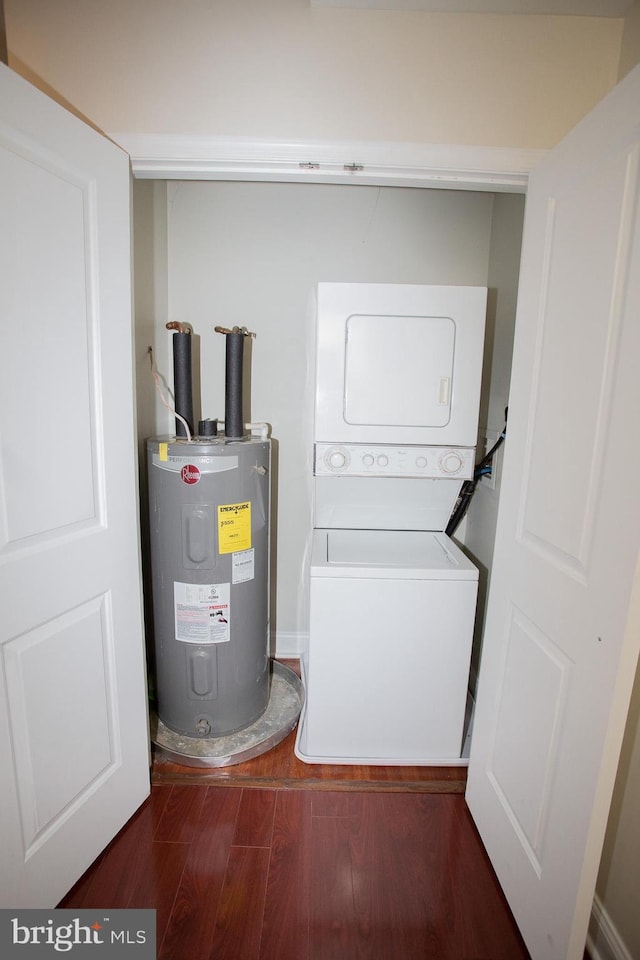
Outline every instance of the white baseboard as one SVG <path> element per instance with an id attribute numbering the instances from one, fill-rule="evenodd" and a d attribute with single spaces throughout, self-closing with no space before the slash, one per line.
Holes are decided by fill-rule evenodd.
<path id="1" fill-rule="evenodd" d="M 275 656 L 279 658 L 290 659 L 298 659 L 307 647 L 307 634 L 295 631 L 277 631 L 275 635 Z"/>
<path id="2" fill-rule="evenodd" d="M 593 904 L 587 942 L 587 949 L 591 960 L 634 960 L 598 896 L 596 894 Z"/>

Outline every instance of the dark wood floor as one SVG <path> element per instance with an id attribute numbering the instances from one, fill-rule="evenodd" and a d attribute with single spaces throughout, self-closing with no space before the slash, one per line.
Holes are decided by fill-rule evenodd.
<path id="1" fill-rule="evenodd" d="M 311 789 L 390 791 L 395 792 L 464 793 L 466 782 L 466 767 L 436 767 L 402 766 L 393 767 L 320 764 L 308 764 L 299 760 L 294 754 L 295 730 L 280 744 L 261 756 L 246 762 L 226 767 L 205 769 L 181 766 L 158 753 L 154 759 L 152 776 L 154 784 L 196 783 L 200 784 Z"/>
<path id="2" fill-rule="evenodd" d="M 400 766 L 391 767 L 320 764 L 306 764 L 295 757 L 294 748 L 296 734 L 294 730 L 283 742 L 261 756 L 246 762 L 227 767 L 206 769 L 187 767 L 175 763 L 158 753 L 153 758 L 153 784 L 170 783 L 189 783 L 264 787 L 275 786 L 282 788 L 293 787 L 297 789 L 366 790 L 404 792 L 452 793 L 463 794 L 466 786 L 466 766 L 448 767 Z M 299 673 L 299 662 L 294 660 L 284 660 L 285 665 Z"/>
<path id="3" fill-rule="evenodd" d="M 283 743 L 263 756 L 233 767 L 208 769 L 184 767 L 157 755 L 153 763 L 151 796 L 59 905 L 68 908 L 156 908 L 159 960 L 434 960 L 528 960 L 525 949 L 464 802 L 465 768 L 357 767 L 304 764 L 295 757 L 293 733 Z"/>
<path id="4" fill-rule="evenodd" d="M 315 790 L 185 784 L 155 784 L 149 799 L 59 906 L 74 908 L 156 908 L 159 959 L 164 960 L 388 960 L 524 960 L 528 957 L 460 794 Z"/>

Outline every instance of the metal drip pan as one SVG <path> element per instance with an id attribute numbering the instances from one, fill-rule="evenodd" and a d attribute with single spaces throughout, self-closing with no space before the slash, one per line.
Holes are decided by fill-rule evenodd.
<path id="1" fill-rule="evenodd" d="M 193 738 L 171 731 L 153 712 L 150 719 L 152 741 L 166 757 L 181 765 L 195 767 L 223 767 L 243 762 L 265 753 L 283 740 L 294 728 L 298 720 L 304 699 L 303 687 L 300 679 L 293 670 L 276 661 L 272 661 L 272 670 L 269 701 L 266 709 L 259 719 L 249 726 L 230 735 L 208 738 Z"/>

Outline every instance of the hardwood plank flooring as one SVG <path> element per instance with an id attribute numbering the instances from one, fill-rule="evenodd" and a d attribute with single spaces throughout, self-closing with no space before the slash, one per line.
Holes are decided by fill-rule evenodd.
<path id="1" fill-rule="evenodd" d="M 167 758 L 158 750 L 154 755 L 152 777 L 154 784 L 197 783 L 201 784 L 270 787 L 323 790 L 363 790 L 444 793 L 464 793 L 466 782 L 466 767 L 388 766 L 358 766 L 331 764 L 307 764 L 297 758 L 294 753 L 295 731 L 283 741 L 267 753 L 246 762 L 227 767 L 197 768 L 180 765 Z"/>
<path id="2" fill-rule="evenodd" d="M 390 960 L 525 960 L 529 958 L 462 797 L 466 781 L 465 767 L 376 767 L 306 764 L 294 757 L 294 732 L 273 750 L 245 763 L 225 768 L 185 768 L 157 752 L 153 759 L 151 796 L 59 905 L 74 908 L 156 908 L 158 960 Z"/>
<path id="3" fill-rule="evenodd" d="M 392 957 L 407 960 L 526 960 L 527 954 L 461 796 L 453 794 L 304 790 L 185 784 L 157 784 L 152 795 L 61 903 L 61 907 L 156 907 L 159 960 L 388 960 Z"/>
<path id="4" fill-rule="evenodd" d="M 295 730 L 282 742 L 264 754 L 243 763 L 221 768 L 205 768 L 189 767 L 174 762 L 160 751 L 154 753 L 152 779 L 154 784 L 181 783 L 252 786 L 323 790 L 360 790 L 444 793 L 464 793 L 466 782 L 466 766 L 420 766 L 376 766 L 329 764 L 307 764 L 296 757 L 294 752 Z M 294 660 L 282 660 L 286 665 L 299 672 L 299 663 Z"/>

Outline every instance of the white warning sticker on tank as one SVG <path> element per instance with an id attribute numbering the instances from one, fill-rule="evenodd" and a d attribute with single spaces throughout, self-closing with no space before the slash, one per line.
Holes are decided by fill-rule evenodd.
<path id="1" fill-rule="evenodd" d="M 196 644 L 206 644 L 228 642 L 230 638 L 230 584 L 199 584 L 174 582 L 174 602 L 175 636 L 176 640 Z"/>
<path id="2" fill-rule="evenodd" d="M 255 550 L 253 548 L 232 553 L 232 583 L 237 584 L 253 580 L 255 576 Z"/>

